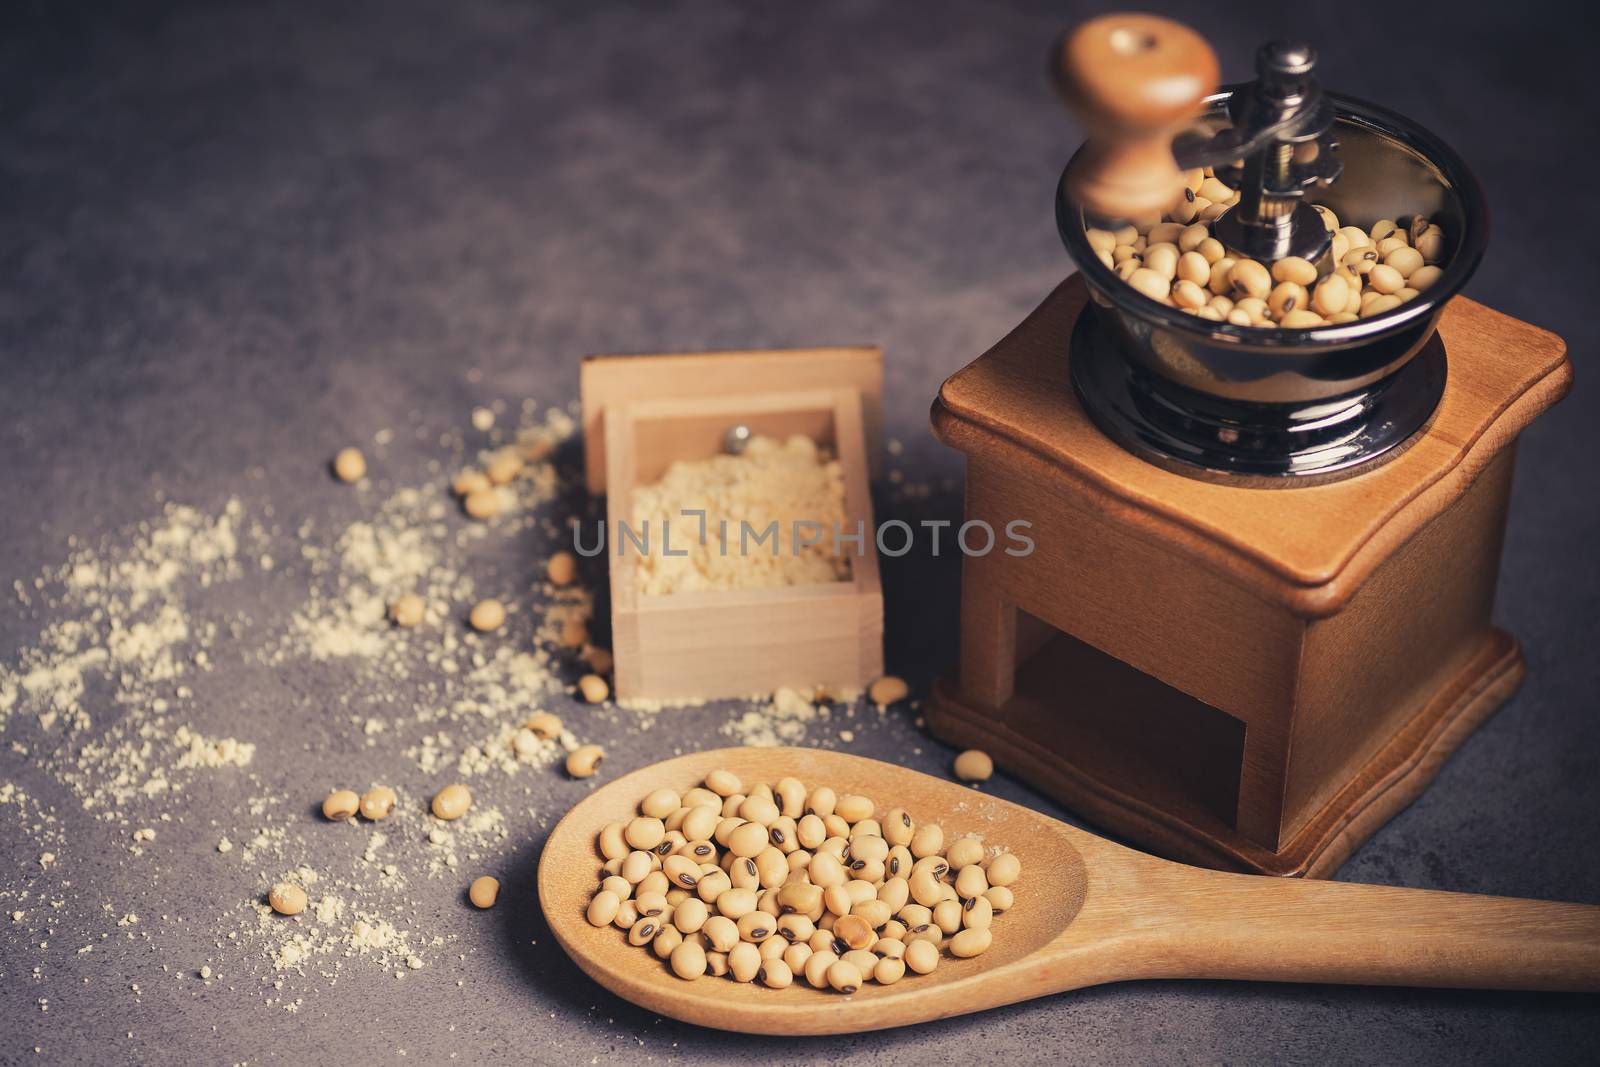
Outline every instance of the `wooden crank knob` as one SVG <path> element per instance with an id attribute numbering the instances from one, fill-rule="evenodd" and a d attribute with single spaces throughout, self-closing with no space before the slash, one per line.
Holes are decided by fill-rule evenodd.
<path id="1" fill-rule="evenodd" d="M 1085 22 L 1063 38 L 1052 70 L 1058 91 L 1087 131 L 1086 143 L 1068 171 L 1067 188 L 1073 199 L 1092 214 L 1125 219 L 1168 209 L 1183 190 L 1183 177 L 1170 151 L 1172 139 L 1202 110 L 1205 97 L 1214 91 L 1221 75 L 1218 60 L 1207 42 L 1193 30 L 1172 20 L 1150 15 L 1126 13 L 1102 16 Z"/>

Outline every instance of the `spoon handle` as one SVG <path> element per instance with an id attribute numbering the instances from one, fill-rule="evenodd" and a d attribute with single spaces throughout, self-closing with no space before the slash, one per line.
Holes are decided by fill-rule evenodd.
<path id="1" fill-rule="evenodd" d="M 1321 881 L 1294 881 L 1196 871 L 1174 888 L 1173 910 L 1156 935 L 1157 949 L 1146 963 L 1156 968 L 1149 976 L 1536 990 L 1600 991 L 1600 906 Z"/>

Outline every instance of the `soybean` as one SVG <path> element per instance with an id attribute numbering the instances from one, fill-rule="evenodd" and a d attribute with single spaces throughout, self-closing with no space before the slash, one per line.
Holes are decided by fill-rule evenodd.
<path id="1" fill-rule="evenodd" d="M 1330 315 L 1343 311 L 1349 296 L 1349 288 L 1343 276 L 1336 274 L 1331 274 L 1317 285 L 1312 297 L 1312 310 L 1322 315 Z"/>
<path id="2" fill-rule="evenodd" d="M 1230 271 L 1229 281 L 1235 292 L 1242 296 L 1265 299 L 1271 291 L 1271 276 L 1266 267 L 1253 260 L 1239 260 Z"/>
<path id="3" fill-rule="evenodd" d="M 456 783 L 445 787 L 434 796 L 431 805 L 432 813 L 441 820 L 452 821 L 460 818 L 471 808 L 472 800 L 470 792 L 464 784 Z"/>
<path id="4" fill-rule="evenodd" d="M 1133 287 L 1152 299 L 1165 303 L 1170 287 L 1168 279 L 1155 271 L 1147 268 L 1134 270 L 1127 280 Z"/>
<path id="5" fill-rule="evenodd" d="M 1007 852 L 999 855 L 989 862 L 986 873 L 988 882 L 991 886 L 1007 887 L 1019 880 L 1021 872 L 1021 861 L 1015 854 Z"/>
<path id="6" fill-rule="evenodd" d="M 1424 266 L 1424 260 L 1422 254 L 1414 248 L 1403 246 L 1390 251 L 1384 258 L 1384 264 L 1393 268 L 1404 278 L 1409 279 L 1411 275 Z"/>
<path id="7" fill-rule="evenodd" d="M 500 509 L 499 497 L 493 488 L 482 488 L 469 493 L 463 501 L 463 508 L 470 517 L 480 520 L 487 520 L 496 516 Z"/>
<path id="8" fill-rule="evenodd" d="M 603 827 L 598 837 L 598 847 L 602 856 L 607 859 L 625 858 L 631 850 L 628 846 L 624 837 L 625 823 L 611 823 Z"/>
<path id="9" fill-rule="evenodd" d="M 732 920 L 737 920 L 755 909 L 757 900 L 755 892 L 751 889 L 735 887 L 727 890 L 719 895 L 716 902 L 716 908 L 720 914 Z"/>
<path id="10" fill-rule="evenodd" d="M 1283 313 L 1279 319 L 1279 326 L 1291 328 L 1307 328 L 1325 324 L 1327 320 L 1313 311 L 1302 309 L 1295 309 Z"/>
<path id="11" fill-rule="evenodd" d="M 904 680 L 896 676 L 886 675 L 873 682 L 868 691 L 869 697 L 876 706 L 885 707 L 904 699 L 909 695 L 909 686 Z"/>
<path id="12" fill-rule="evenodd" d="M 484 474 L 492 484 L 501 485 L 510 482 L 521 470 L 525 464 L 523 457 L 511 449 L 505 449 L 493 455 L 484 468 Z"/>
<path id="13" fill-rule="evenodd" d="M 1364 318 L 1379 314 L 1399 307 L 1402 302 L 1398 295 L 1382 294 L 1369 304 L 1364 304 L 1359 314 Z"/>
<path id="14" fill-rule="evenodd" d="M 1427 264 L 1435 264 L 1439 262 L 1443 254 L 1445 241 L 1443 232 L 1437 227 L 1430 227 L 1427 231 L 1418 236 L 1412 246 L 1420 253 Z"/>
<path id="15" fill-rule="evenodd" d="M 471 903 L 479 909 L 487 909 L 493 907 L 497 900 L 500 887 L 499 881 L 495 877 L 484 875 L 474 880 L 469 887 L 468 894 Z"/>
<path id="16" fill-rule="evenodd" d="M 1226 203 L 1232 200 L 1235 192 L 1214 177 L 1206 177 L 1197 191 L 1197 195 L 1215 203 Z"/>
<path id="17" fill-rule="evenodd" d="M 918 827 L 909 847 L 913 857 L 919 859 L 936 854 L 943 849 L 943 830 L 938 824 L 924 824 Z"/>
<path id="18" fill-rule="evenodd" d="M 631 851 L 623 858 L 620 870 L 620 875 L 631 884 L 638 885 L 652 870 L 652 858 L 650 854 L 642 851 Z"/>
<path id="19" fill-rule="evenodd" d="M 828 984 L 827 975 L 831 968 L 838 960 L 837 954 L 828 949 L 816 950 L 807 960 L 804 969 L 804 974 L 807 982 L 815 988 L 820 989 L 827 988 Z"/>
<path id="20" fill-rule="evenodd" d="M 1202 288 L 1209 284 L 1211 264 L 1199 251 L 1189 251 L 1183 253 L 1178 262 L 1176 270 L 1177 280 L 1190 282 Z"/>
<path id="21" fill-rule="evenodd" d="M 322 804 L 322 812 L 325 818 L 331 821 L 343 821 L 353 818 L 360 808 L 360 798 L 353 790 L 339 789 L 329 794 Z"/>
<path id="22" fill-rule="evenodd" d="M 362 795 L 359 802 L 359 811 L 363 817 L 373 821 L 383 820 L 391 814 L 397 802 L 397 797 L 393 789 L 386 786 L 375 786 Z"/>
<path id="23" fill-rule="evenodd" d="M 665 837 L 665 826 L 659 818 L 640 816 L 630 821 L 625 827 L 624 838 L 632 848 L 647 851 L 653 850 Z"/>
<path id="24" fill-rule="evenodd" d="M 1143 267 L 1160 276 L 1162 280 L 1169 283 L 1175 278 L 1181 254 L 1176 243 L 1151 244 L 1144 256 Z"/>
<path id="25" fill-rule="evenodd" d="M 600 746 L 594 744 L 581 746 L 570 753 L 565 763 L 566 772 L 573 778 L 587 778 L 596 774 L 604 757 L 604 751 Z"/>
<path id="26" fill-rule="evenodd" d="M 873 803 L 868 797 L 857 795 L 847 795 L 839 798 L 836 808 L 836 813 L 848 823 L 857 823 L 864 819 L 869 818 L 873 810 Z"/>
<path id="27" fill-rule="evenodd" d="M 740 917 L 736 924 L 741 941 L 760 943 L 769 939 L 776 930 L 776 920 L 758 907 Z"/>
<path id="28" fill-rule="evenodd" d="M 730 771 L 720 769 L 711 771 L 705 778 L 705 788 L 720 797 L 724 798 L 743 793 L 743 787 L 738 777 Z"/>
<path id="29" fill-rule="evenodd" d="M 736 945 L 728 954 L 729 975 L 736 981 L 743 983 L 752 981 L 760 970 L 762 961 L 759 950 L 755 944 L 746 942 Z"/>
<path id="30" fill-rule="evenodd" d="M 1171 295 L 1172 302 L 1179 307 L 1187 309 L 1198 310 L 1204 308 L 1209 295 L 1207 291 L 1191 281 L 1185 280 L 1179 280 L 1173 285 Z"/>
<path id="31" fill-rule="evenodd" d="M 793 981 L 793 971 L 784 959 L 765 960 L 756 978 L 769 988 L 780 989 L 789 987 Z"/>
<path id="32" fill-rule="evenodd" d="M 1396 268 L 1385 263 L 1380 263 L 1372 268 L 1368 275 L 1368 283 L 1373 290 L 1384 295 L 1392 294 L 1404 287 L 1404 277 Z"/>
<path id="33" fill-rule="evenodd" d="M 938 949 L 931 941 L 919 940 L 908 944 L 902 957 L 907 968 L 918 974 L 928 974 L 935 970 L 939 960 Z"/>
<path id="34" fill-rule="evenodd" d="M 826 978 L 828 985 L 834 989 L 847 995 L 856 992 L 862 983 L 862 976 L 860 970 L 853 964 L 841 958 L 827 969 Z"/>
<path id="35" fill-rule="evenodd" d="M 1292 282 L 1302 287 L 1309 287 L 1315 282 L 1318 276 L 1317 268 L 1309 261 L 1301 257 L 1291 256 L 1273 263 L 1271 274 L 1274 280 L 1280 282 Z"/>
<path id="36" fill-rule="evenodd" d="M 978 864 L 972 864 L 962 868 L 958 874 L 955 885 L 958 896 L 964 899 L 972 899 L 982 895 L 990 887 L 984 871 Z"/>
<path id="37" fill-rule="evenodd" d="M 479 632 L 490 632 L 498 629 L 505 624 L 507 611 L 501 601 L 491 598 L 478 602 L 472 609 L 469 615 L 469 622 L 473 629 Z"/>
<path id="38" fill-rule="evenodd" d="M 554 585 L 561 587 L 569 586 L 577 579 L 577 559 L 571 552 L 561 551 L 552 556 L 546 563 L 546 577 Z"/>
<path id="39" fill-rule="evenodd" d="M 951 954 L 960 958 L 966 958 L 976 956 L 987 950 L 992 945 L 992 935 L 989 929 L 965 929 L 953 936 L 949 944 Z"/>
<path id="40" fill-rule="evenodd" d="M 1286 314 L 1297 309 L 1304 310 L 1308 302 L 1307 293 L 1303 286 L 1293 281 L 1283 281 L 1274 287 L 1267 299 L 1268 307 L 1275 316 L 1280 318 Z"/>
<path id="41" fill-rule="evenodd" d="M 695 897 L 690 897 L 678 904 L 674 911 L 673 924 L 682 934 L 692 934 L 700 931 L 710 917 L 709 910 L 705 902 Z"/>
<path id="42" fill-rule="evenodd" d="M 492 484 L 484 473 L 475 469 L 468 469 L 458 474 L 452 483 L 452 490 L 458 497 L 465 497 L 474 492 L 489 490 Z"/>
<path id="43" fill-rule="evenodd" d="M 1426 265 L 1412 272 L 1406 279 L 1409 286 L 1419 291 L 1423 291 L 1436 282 L 1443 272 L 1438 266 Z"/>
<path id="44" fill-rule="evenodd" d="M 524 724 L 527 729 L 533 732 L 536 737 L 542 740 L 552 739 L 560 735 L 562 728 L 562 720 L 554 714 L 546 711 L 541 711 L 535 713 L 528 718 Z"/>
<path id="45" fill-rule="evenodd" d="M 277 883 L 269 890 L 268 901 L 272 909 L 281 915 L 290 916 L 298 915 L 304 911 L 308 902 L 307 894 L 304 889 L 291 883 Z"/>
<path id="46" fill-rule="evenodd" d="M 605 680 L 597 675 L 590 673 L 582 676 L 578 682 L 578 691 L 585 702 L 593 704 L 597 704 L 606 700 L 609 695 L 609 687 Z"/>
<path id="47" fill-rule="evenodd" d="M 670 965 L 674 973 L 680 978 L 688 980 L 696 979 L 705 974 L 707 967 L 706 952 L 692 939 L 685 939 L 670 954 Z"/>
<path id="48" fill-rule="evenodd" d="M 724 915 L 713 915 L 708 918 L 700 930 L 712 949 L 721 952 L 729 951 L 733 946 L 739 943 L 740 939 L 737 925 L 734 920 Z"/>
<path id="49" fill-rule="evenodd" d="M 670 959 L 671 954 L 684 940 L 684 936 L 674 925 L 665 925 L 658 932 L 652 944 L 652 951 L 658 959 L 666 960 Z"/>
<path id="50" fill-rule="evenodd" d="M 357 482 L 366 475 L 367 467 L 365 457 L 361 451 L 353 447 L 346 447 L 337 453 L 333 461 L 333 469 L 338 478 L 347 483 Z"/>
<path id="51" fill-rule="evenodd" d="M 640 804 L 641 815 L 658 819 L 665 819 L 681 806 L 681 798 L 677 792 L 669 789 L 659 789 L 646 796 Z"/>
<path id="52" fill-rule="evenodd" d="M 1386 257 L 1400 249 L 1409 248 L 1408 243 L 1404 237 L 1397 234 L 1377 242 L 1376 249 L 1380 257 Z"/>
<path id="53" fill-rule="evenodd" d="M 965 837 L 955 842 L 947 852 L 948 861 L 951 868 L 958 870 L 967 866 L 980 863 L 984 855 L 984 849 L 981 841 L 972 837 Z"/>
<path id="54" fill-rule="evenodd" d="M 423 598 L 415 594 L 404 594 L 391 603 L 389 610 L 389 617 L 394 624 L 402 628 L 411 628 L 420 624 L 424 619 L 426 606 Z"/>

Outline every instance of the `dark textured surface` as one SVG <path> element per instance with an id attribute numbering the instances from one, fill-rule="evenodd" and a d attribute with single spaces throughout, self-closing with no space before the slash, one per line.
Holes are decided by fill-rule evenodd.
<path id="1" fill-rule="evenodd" d="M 1091 8 L 1080 4 L 567 5 L 395 2 L 90 6 L 37 0 L 0 12 L 0 568 L 7 585 L 62 561 L 70 535 L 95 539 L 149 516 L 164 497 L 215 508 L 231 494 L 289 517 L 349 518 L 359 510 L 321 471 L 335 448 L 389 426 L 402 430 L 379 471 L 412 481 L 473 404 L 504 397 L 563 403 L 576 395 L 576 359 L 585 352 L 879 341 L 888 353 L 888 415 L 909 478 L 938 485 L 960 466 L 926 434 L 926 407 L 938 384 L 1021 318 L 1069 269 L 1053 232 L 1049 201 L 1060 164 L 1079 138 L 1048 92 L 1041 61 L 1053 33 Z M 526 901 L 541 830 L 516 827 L 499 862 L 513 872 L 496 913 L 469 915 L 440 883 L 418 883 L 460 951 L 405 979 L 349 971 L 291 1015 L 264 1003 L 248 979 L 198 989 L 161 971 L 186 959 L 183 931 L 162 930 L 177 956 L 130 947 L 74 956 L 104 926 L 68 908 L 47 951 L 0 922 L 0 1062 L 516 1062 L 917 1062 L 1593 1062 L 1600 1053 L 1600 1011 L 1585 997 L 1172 983 L 1105 988 L 891 1034 L 790 1043 L 716 1034 L 645 1015 L 585 982 L 540 931 Z M 1256 41 L 1289 30 L 1319 43 L 1326 83 L 1410 114 L 1454 144 L 1486 185 L 1496 232 L 1468 295 L 1565 335 L 1580 364 L 1577 391 L 1525 435 L 1501 587 L 1500 618 L 1526 645 L 1531 677 L 1521 693 L 1453 758 L 1431 790 L 1348 862 L 1343 879 L 1600 902 L 1600 724 L 1595 715 L 1600 609 L 1595 557 L 1600 420 L 1583 365 L 1596 340 L 1592 252 L 1582 234 L 1594 98 L 1582 32 L 1561 33 L 1537 6 L 1291 5 L 1251 3 L 1179 11 L 1217 44 L 1229 78 L 1244 77 Z M 890 665 L 920 685 L 954 653 L 955 568 L 909 560 L 887 567 Z M 256 771 L 284 794 L 315 796 L 339 755 L 302 749 L 293 688 L 255 677 L 252 705 L 284 713 L 239 726 L 263 745 Z M 97 901 L 148 892 L 148 864 L 121 863 L 112 830 L 83 819 L 62 862 Z M 220 886 L 186 873 L 211 838 L 178 826 L 155 910 L 209 915 Z M 900 714 L 863 731 L 853 750 L 939 770 L 948 756 Z M 50 620 L 15 602 L 0 609 L 0 665 Z M 674 745 L 719 744 L 719 709 L 673 712 Z M 617 771 L 660 756 L 659 735 L 606 738 Z M 0 768 L 73 817 L 70 799 L 6 750 Z M 537 803 L 556 813 L 583 789 L 552 772 L 533 775 Z M 954 515 L 960 500 L 947 490 L 889 513 Z M 0 831 L 8 869 L 32 864 L 32 843 Z M 528 546 L 509 543 L 484 566 L 527 570 Z M 286 589 L 261 587 L 262 610 L 290 604 Z"/>

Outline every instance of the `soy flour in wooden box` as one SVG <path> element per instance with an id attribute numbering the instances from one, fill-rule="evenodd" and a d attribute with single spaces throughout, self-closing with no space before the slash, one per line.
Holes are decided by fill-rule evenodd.
<path id="1" fill-rule="evenodd" d="M 793 350 L 591 357 L 584 362 L 581 379 L 587 487 L 607 496 L 605 543 L 610 578 L 615 690 L 619 699 L 669 701 L 751 696 L 784 687 L 820 686 L 839 691 L 863 688 L 881 673 L 883 617 L 870 482 L 881 466 L 882 353 L 872 346 Z"/>

